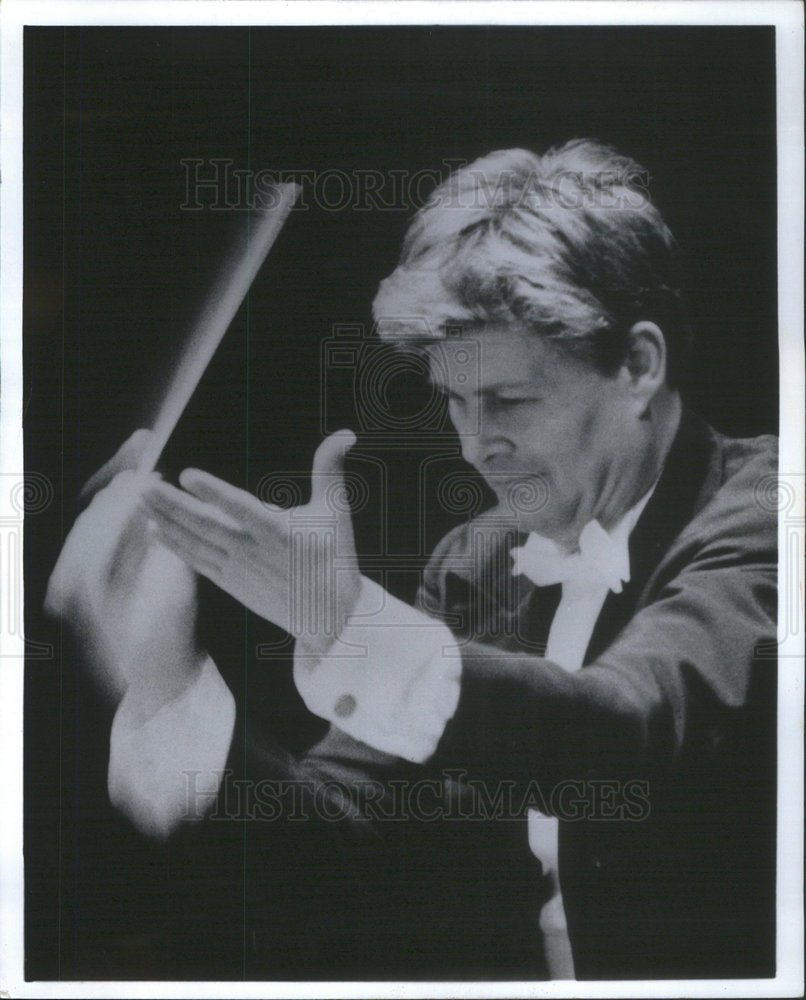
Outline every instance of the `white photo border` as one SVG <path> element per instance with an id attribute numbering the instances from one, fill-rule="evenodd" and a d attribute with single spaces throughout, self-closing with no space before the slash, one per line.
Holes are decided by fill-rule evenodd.
<path id="1" fill-rule="evenodd" d="M 803 6 L 796 0 L 776 0 L 752 5 L 740 0 L 669 0 L 652 4 L 574 0 L 534 2 L 434 2 L 430 0 L 294 2 L 223 0 L 54 0 L 5 0 L 0 12 L 2 53 L 0 140 L 2 182 L 0 186 L 2 363 L 0 450 L 3 474 L 20 476 L 24 465 L 22 446 L 22 178 L 23 28 L 27 25 L 175 25 L 179 26 L 415 24 L 464 25 L 774 25 L 776 30 L 778 191 L 778 272 L 779 306 L 781 474 L 795 489 L 802 560 L 804 493 L 803 203 Z M 779 695 L 778 880 L 777 974 L 775 979 L 747 980 L 485 983 L 420 983 L 92 982 L 25 982 L 23 970 L 23 854 L 22 827 L 23 637 L 1 633 L 0 801 L 4 807 L 0 855 L 0 997 L 219 997 L 224 989 L 229 997 L 558 997 L 799 996 L 803 994 L 803 631 L 799 634 L 782 638 Z M 799 579 L 802 597 L 803 566 L 786 565 L 793 551 L 783 544 L 785 527 L 781 524 L 779 582 Z M 0 510 L 1 527 L 8 511 Z"/>

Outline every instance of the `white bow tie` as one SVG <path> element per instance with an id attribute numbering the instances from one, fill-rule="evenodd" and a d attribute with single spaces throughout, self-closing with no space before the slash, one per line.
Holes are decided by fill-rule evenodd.
<path id="1" fill-rule="evenodd" d="M 526 545 L 512 548 L 511 553 L 514 560 L 512 576 L 523 574 L 538 586 L 572 582 L 595 589 L 604 585 L 617 594 L 622 591 L 622 583 L 630 580 L 629 556 L 627 537 L 616 538 L 607 533 L 597 520 L 591 520 L 584 528 L 579 537 L 579 551 L 571 554 L 564 551 L 552 540 L 533 532 L 529 534 Z"/>

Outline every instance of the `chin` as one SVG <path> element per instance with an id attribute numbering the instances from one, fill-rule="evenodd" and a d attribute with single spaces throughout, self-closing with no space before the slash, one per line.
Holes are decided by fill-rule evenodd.
<path id="1" fill-rule="evenodd" d="M 565 544 L 574 533 L 576 508 L 551 502 L 551 497 L 546 495 L 544 486 L 542 495 L 538 495 L 533 483 L 527 482 L 520 483 L 501 500 L 501 505 L 516 517 L 521 530 L 532 531 Z"/>

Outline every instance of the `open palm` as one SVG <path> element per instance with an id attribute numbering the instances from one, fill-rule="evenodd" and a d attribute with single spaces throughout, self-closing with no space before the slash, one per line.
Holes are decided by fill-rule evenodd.
<path id="1" fill-rule="evenodd" d="M 361 586 L 350 515 L 343 503 L 335 502 L 335 493 L 343 487 L 343 456 L 356 440 L 351 431 L 331 435 L 318 448 L 313 463 L 311 500 L 308 504 L 289 509 L 276 507 L 207 473 L 197 470 L 185 470 L 180 477 L 181 490 L 157 481 L 143 494 L 147 512 L 156 525 L 157 537 L 194 570 L 201 573 L 248 608 L 303 641 L 307 653 L 324 653 L 338 636 L 345 619 L 354 607 Z"/>

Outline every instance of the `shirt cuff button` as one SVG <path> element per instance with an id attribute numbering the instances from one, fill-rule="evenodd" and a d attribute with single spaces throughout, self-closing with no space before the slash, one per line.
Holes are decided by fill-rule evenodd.
<path id="1" fill-rule="evenodd" d="M 334 706 L 334 713 L 339 718 L 347 718 L 353 714 L 357 706 L 356 698 L 349 694 L 343 694 L 336 702 Z"/>

